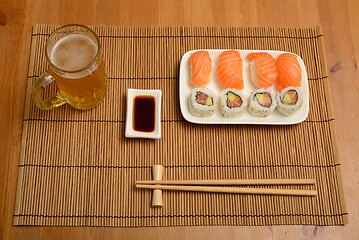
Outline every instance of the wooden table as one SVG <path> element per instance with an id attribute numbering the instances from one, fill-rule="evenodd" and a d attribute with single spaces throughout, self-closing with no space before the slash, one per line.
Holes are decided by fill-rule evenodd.
<path id="1" fill-rule="evenodd" d="M 359 206 L 357 202 L 359 198 L 359 160 L 355 151 L 359 148 L 357 137 L 359 133 L 359 76 L 358 72 L 359 46 L 358 42 L 359 36 L 359 1 L 353 0 L 270 0 L 223 0 L 219 1 L 199 0 L 185 0 L 181 1 L 171 0 L 113 0 L 99 1 L 81 0 L 36 0 L 32 1 L 20 0 L 0 0 L 0 134 L 0 239 L 143 239 L 315 239 L 352 239 L 359 236 Z M 349 213 L 349 224 L 338 227 L 292 226 L 236 227 L 196 227 L 152 228 L 120 228 L 16 227 L 12 226 L 12 217 L 14 204 L 22 126 L 31 31 L 32 26 L 39 23 L 54 24 L 78 23 L 86 25 L 123 26 L 236 26 L 240 27 L 263 26 L 307 27 L 321 25 L 323 30 L 333 106 L 336 123 L 336 130 L 347 209 Z"/>

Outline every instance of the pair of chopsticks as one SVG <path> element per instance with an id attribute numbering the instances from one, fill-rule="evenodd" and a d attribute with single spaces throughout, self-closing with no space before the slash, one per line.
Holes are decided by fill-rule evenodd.
<path id="1" fill-rule="evenodd" d="M 202 192 L 225 193 L 250 194 L 280 195 L 303 196 L 317 196 L 317 190 L 284 189 L 270 188 L 261 188 L 239 187 L 225 187 L 224 185 L 236 186 L 245 185 L 282 185 L 315 185 L 315 179 L 226 179 L 220 179 L 218 180 L 146 180 L 136 181 L 136 188 L 155 189 L 164 190 L 187 191 Z"/>

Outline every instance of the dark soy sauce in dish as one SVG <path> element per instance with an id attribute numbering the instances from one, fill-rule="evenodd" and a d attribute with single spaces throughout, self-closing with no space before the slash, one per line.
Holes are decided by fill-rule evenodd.
<path id="1" fill-rule="evenodd" d="M 146 132 L 153 132 L 155 128 L 155 98 L 152 96 L 148 96 L 145 95 L 141 96 L 137 96 L 134 98 L 133 109 L 133 127 L 135 131 Z"/>

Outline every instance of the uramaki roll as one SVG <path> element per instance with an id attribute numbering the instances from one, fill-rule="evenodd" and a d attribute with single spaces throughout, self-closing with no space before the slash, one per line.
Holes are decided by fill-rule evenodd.
<path id="1" fill-rule="evenodd" d="M 206 88 L 196 88 L 191 91 L 191 92 L 189 100 L 189 110 L 192 115 L 199 117 L 208 117 L 212 116 L 212 115 L 215 110 L 217 105 L 217 101 L 215 95 L 210 89 Z"/>
<path id="2" fill-rule="evenodd" d="M 247 101 L 243 93 L 237 89 L 231 88 L 227 88 L 229 89 L 224 89 L 221 94 L 221 107 L 222 115 L 227 118 L 239 116 L 241 112 L 242 112 L 246 109 L 247 105 Z"/>
<path id="3" fill-rule="evenodd" d="M 273 111 L 277 105 L 275 97 L 273 93 L 268 90 L 262 88 L 252 92 L 250 97 L 248 101 L 249 101 L 249 104 L 248 109 L 251 114 L 255 116 L 262 117 L 266 117 L 270 115 Z"/>
<path id="4" fill-rule="evenodd" d="M 286 116 L 294 114 L 296 112 L 302 107 L 303 101 L 302 91 L 298 88 L 292 87 L 287 87 L 277 94 L 277 104 L 278 104 L 277 108 L 279 112 Z"/>

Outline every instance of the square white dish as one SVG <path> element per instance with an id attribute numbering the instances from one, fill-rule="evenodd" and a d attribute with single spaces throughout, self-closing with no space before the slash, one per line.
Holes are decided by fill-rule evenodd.
<path id="1" fill-rule="evenodd" d="M 125 136 L 128 138 L 146 138 L 159 139 L 161 136 L 161 106 L 162 90 L 154 90 L 132 89 L 128 89 L 127 94 L 127 103 L 125 131 Z M 155 110 L 154 118 L 155 116 L 154 124 L 155 122 L 154 130 L 150 132 L 136 131 L 134 128 L 134 101 L 136 96 L 149 96 L 154 97 L 155 101 L 155 107 L 154 112 Z"/>
<path id="2" fill-rule="evenodd" d="M 233 118 L 226 118 L 222 116 L 220 108 L 219 106 L 211 117 L 196 117 L 189 112 L 188 101 L 191 91 L 196 87 L 190 83 L 191 72 L 189 59 L 192 53 L 201 50 L 209 51 L 208 52 L 212 60 L 212 69 L 210 82 L 206 87 L 213 91 L 219 99 L 220 94 L 223 89 L 220 85 L 216 73 L 218 58 L 219 54 L 227 49 L 220 50 L 212 49 L 199 49 L 186 52 L 182 57 L 180 66 L 179 87 L 180 108 L 183 116 L 189 122 L 200 124 L 249 124 L 272 125 L 287 125 L 300 123 L 307 118 L 309 111 L 309 91 L 307 71 L 303 61 L 297 54 L 297 58 L 302 71 L 302 84 L 301 89 L 303 93 L 303 104 L 300 110 L 294 114 L 289 116 L 284 116 L 276 110 L 267 117 L 262 118 L 254 116 L 247 111 L 247 110 L 241 114 L 241 116 Z M 243 60 L 243 73 L 244 89 L 240 91 L 248 98 L 253 90 L 258 88 L 253 84 L 249 78 L 249 63 L 245 56 L 252 52 L 266 52 L 272 55 L 275 59 L 285 51 L 263 50 L 238 50 Z M 272 86 L 269 90 L 276 94 L 277 93 L 276 86 Z"/>

